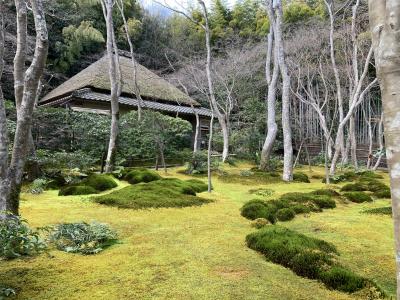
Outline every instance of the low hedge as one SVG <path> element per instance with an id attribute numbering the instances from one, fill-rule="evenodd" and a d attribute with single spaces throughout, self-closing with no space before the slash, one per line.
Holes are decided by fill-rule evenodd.
<path id="1" fill-rule="evenodd" d="M 343 196 L 347 198 L 349 201 L 357 203 L 370 202 L 374 201 L 373 200 L 370 195 L 367 194 L 363 192 L 350 192 L 346 193 L 343 193 Z"/>
<path id="2" fill-rule="evenodd" d="M 327 287 L 349 293 L 355 292 L 371 285 L 375 286 L 382 296 L 383 292 L 371 281 L 358 275 L 347 269 L 339 265 L 336 261 L 338 251 L 334 245 L 325 241 L 307 236 L 277 225 L 264 227 L 253 233 L 247 235 L 246 240 L 248 247 L 263 254 L 269 261 L 279 264 L 292 270 L 297 275 L 312 279 L 317 279 L 324 283 Z"/>
<path id="3" fill-rule="evenodd" d="M 135 184 L 110 193 L 93 198 L 93 201 L 101 204 L 123 208 L 137 209 L 167 207 L 181 207 L 201 205 L 213 201 L 197 197 L 195 192 L 201 188 L 202 191 L 206 185 L 202 185 L 198 182 L 188 181 L 184 181 L 174 178 L 170 178 L 166 179 L 162 179 L 146 183 Z"/>
<path id="4" fill-rule="evenodd" d="M 90 186 L 86 186 L 82 185 L 84 186 L 68 186 L 60 189 L 59 193 L 57 194 L 60 196 L 79 195 L 97 194 L 98 192 L 97 190 Z"/>

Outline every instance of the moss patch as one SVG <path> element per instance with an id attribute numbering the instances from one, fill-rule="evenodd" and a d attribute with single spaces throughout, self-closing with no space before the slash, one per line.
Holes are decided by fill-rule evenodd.
<path id="1" fill-rule="evenodd" d="M 146 183 L 158 180 L 162 179 L 161 178 L 161 177 L 157 172 L 145 169 L 135 169 L 137 170 L 132 170 L 125 174 L 123 178 L 132 184 L 138 184 L 136 183 L 146 182 Z"/>
<path id="2" fill-rule="evenodd" d="M 199 182 L 185 181 L 173 178 L 169 179 L 163 179 L 147 183 L 143 183 L 126 187 L 117 191 L 108 194 L 93 198 L 94 201 L 98 203 L 123 208 L 139 209 L 146 208 L 173 207 L 181 207 L 201 205 L 211 201 L 196 196 L 196 191 L 200 190 L 200 186 L 204 188 L 205 185 L 201 186 Z"/>
<path id="3" fill-rule="evenodd" d="M 370 195 L 367 194 L 363 192 L 347 192 L 349 193 L 344 193 L 343 196 L 347 198 L 349 201 L 357 203 L 370 202 L 374 201 L 373 200 Z"/>
<path id="4" fill-rule="evenodd" d="M 60 190 L 58 194 L 60 196 L 79 195 L 97 194 L 98 192 L 97 190 L 92 187 L 88 186 L 68 186 L 61 189 Z"/>
<path id="5" fill-rule="evenodd" d="M 386 207 L 382 207 L 370 209 L 363 211 L 363 213 L 371 214 L 375 214 L 390 215 L 391 217 L 392 213 L 392 207 L 390 206 Z"/>

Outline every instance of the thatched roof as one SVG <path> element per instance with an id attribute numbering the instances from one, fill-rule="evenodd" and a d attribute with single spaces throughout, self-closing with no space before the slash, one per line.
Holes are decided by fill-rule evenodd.
<path id="1" fill-rule="evenodd" d="M 65 97 L 78 90 L 87 87 L 104 92 L 109 93 L 110 89 L 109 70 L 108 57 L 105 56 L 77 74 L 53 90 L 40 100 L 41 103 L 47 102 Z M 141 65 L 137 63 L 137 81 L 140 93 L 142 98 L 155 101 L 178 103 L 182 105 L 190 105 L 199 106 L 199 104 L 174 86 L 162 78 Z M 120 55 L 120 64 L 121 68 L 123 85 L 122 89 L 122 93 L 126 95 L 134 95 L 134 75 L 131 59 Z"/>

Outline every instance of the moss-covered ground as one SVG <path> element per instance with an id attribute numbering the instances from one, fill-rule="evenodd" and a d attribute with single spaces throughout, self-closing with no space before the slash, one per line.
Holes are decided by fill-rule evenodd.
<path id="1" fill-rule="evenodd" d="M 141 210 L 120 209 L 95 203 L 89 200 L 91 196 L 57 196 L 57 191 L 48 191 L 40 195 L 22 194 L 21 214 L 34 227 L 49 225 L 61 222 L 96 221 L 109 223 L 119 234 L 121 242 L 96 255 L 85 256 L 53 250 L 38 257 L 8 261 L 0 261 L 0 284 L 14 288 L 18 294 L 13 299 L 216 299 L 364 299 L 361 297 L 327 289 L 322 283 L 300 277 L 282 266 L 268 262 L 263 256 L 246 247 L 245 236 L 257 229 L 250 227 L 250 221 L 240 216 L 240 207 L 250 199 L 267 197 L 249 193 L 250 189 L 266 188 L 274 190 L 271 199 L 288 192 L 309 192 L 324 187 L 320 179 L 311 179 L 311 183 L 277 183 L 245 185 L 223 182 L 215 177 L 213 194 L 199 193 L 199 197 L 213 199 L 214 202 L 200 206 L 181 208 L 165 208 Z M 338 203 L 337 207 L 323 212 L 297 216 L 294 220 L 280 224 L 298 232 L 327 241 L 335 245 L 341 254 L 340 262 L 358 274 L 374 280 L 391 296 L 395 291 L 395 268 L 393 250 L 392 220 L 390 216 L 361 213 L 367 209 L 389 206 L 391 201 L 382 199 L 369 203 Z M 236 167 L 224 167 L 231 174 L 239 174 L 241 170 L 253 167 L 244 163 Z M 160 173 L 163 177 L 191 178 L 172 169 L 168 174 Z M 310 175 L 322 175 L 323 170 L 315 167 L 311 173 L 306 168 L 298 170 Z M 118 182 L 118 189 L 127 186 L 127 182 Z M 388 183 L 386 174 L 384 182 Z"/>

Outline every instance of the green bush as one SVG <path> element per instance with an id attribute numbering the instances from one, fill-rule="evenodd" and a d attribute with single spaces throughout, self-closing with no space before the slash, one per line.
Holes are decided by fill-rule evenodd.
<path id="1" fill-rule="evenodd" d="M 310 181 L 308 175 L 304 173 L 300 172 L 294 172 L 293 175 L 293 180 L 299 182 L 310 183 Z"/>
<path id="2" fill-rule="evenodd" d="M 336 290 L 345 292 L 352 293 L 361 289 L 366 286 L 367 280 L 364 278 L 351 272 L 351 271 L 339 266 L 334 266 L 328 270 L 321 273 L 321 281 L 327 286 Z"/>
<path id="3" fill-rule="evenodd" d="M 143 169 L 139 169 L 137 170 L 133 170 L 127 173 L 124 179 L 128 181 L 129 183 L 134 184 L 140 183 L 142 182 L 146 182 L 146 183 L 158 180 L 162 178 L 157 172 L 149 170 Z"/>
<path id="4" fill-rule="evenodd" d="M 370 209 L 363 211 L 363 213 L 373 214 L 377 214 L 390 215 L 391 217 L 392 213 L 392 207 L 388 206 L 389 207 L 382 207 L 378 208 Z"/>
<path id="5" fill-rule="evenodd" d="M 113 244 L 117 241 L 117 235 L 108 225 L 94 222 L 90 223 L 80 222 L 82 223 L 64 223 L 56 226 L 50 236 L 50 241 L 56 245 L 57 249 L 67 252 L 86 254 L 96 254 Z"/>
<path id="6" fill-rule="evenodd" d="M 10 215 L 5 219 L 0 221 L 0 258 L 8 259 L 12 259 L 17 258 L 23 256 L 33 256 L 38 254 L 45 250 L 47 246 L 40 236 L 38 231 L 35 231 L 30 228 L 25 220 L 17 216 Z"/>
<path id="7" fill-rule="evenodd" d="M 294 219 L 294 218 L 296 214 L 294 210 L 290 208 L 282 208 L 277 211 L 276 216 L 279 221 L 288 221 Z"/>
<path id="8" fill-rule="evenodd" d="M 362 289 L 374 283 L 357 275 L 337 264 L 336 259 L 337 251 L 335 246 L 322 240 L 310 237 L 280 226 L 275 225 L 262 228 L 256 232 L 247 235 L 246 240 L 248 247 L 263 254 L 267 260 L 281 265 L 294 271 L 297 275 L 312 279 L 317 279 L 321 281 L 328 287 L 342 291 L 351 293 Z"/>
<path id="9" fill-rule="evenodd" d="M 77 185 L 79 186 L 68 186 L 61 189 L 60 190 L 58 194 L 60 196 L 79 195 L 97 194 L 98 192 L 97 190 L 90 186 L 84 186 L 86 185 L 81 186 Z"/>
<path id="10" fill-rule="evenodd" d="M 323 195 L 325 196 L 336 197 L 341 195 L 336 191 L 332 189 L 319 189 L 317 190 L 316 190 L 312 192 L 311 193 L 311 194 L 316 195 Z"/>
<path id="11" fill-rule="evenodd" d="M 108 190 L 114 188 L 118 186 L 116 182 L 111 176 L 104 174 L 91 174 L 85 179 L 84 179 L 80 185 L 84 185 L 89 186 L 98 191 L 103 191 Z"/>
<path id="12" fill-rule="evenodd" d="M 347 184 L 342 187 L 341 189 L 342 193 L 344 191 L 364 191 L 368 190 L 368 188 L 365 184 L 358 182 L 351 184 Z"/>
<path id="13" fill-rule="evenodd" d="M 345 196 L 349 201 L 357 203 L 370 202 L 374 201 L 373 200 L 369 195 L 363 192 L 347 192 L 349 193 L 344 193 L 343 196 Z"/>
<path id="14" fill-rule="evenodd" d="M 207 151 L 196 151 L 191 157 L 187 163 L 186 164 L 186 171 L 184 171 L 188 174 L 206 174 L 208 170 L 208 156 Z M 212 157 L 211 162 L 211 170 L 214 171 L 218 169 L 219 165 L 219 160 L 214 157 Z"/>
<path id="15" fill-rule="evenodd" d="M 276 222 L 276 217 L 277 207 L 272 204 L 273 203 L 268 203 L 264 201 L 255 199 L 257 200 L 252 200 L 244 204 L 242 208 L 241 209 L 241 215 L 246 218 L 252 220 L 254 220 L 260 218 L 264 218 L 266 219 L 273 224 Z"/>
<path id="16" fill-rule="evenodd" d="M 37 178 L 39 179 L 35 179 L 30 185 L 28 189 L 28 192 L 32 194 L 41 194 L 45 189 L 48 183 L 48 182 L 46 179 L 42 178 Z"/>
<path id="17" fill-rule="evenodd" d="M 194 195 L 196 190 L 199 190 L 199 187 L 204 188 L 204 186 L 200 186 L 199 182 L 185 181 L 173 178 L 168 178 L 154 181 L 147 183 L 142 183 L 126 187 L 108 194 L 93 198 L 94 201 L 98 203 L 123 208 L 140 209 L 144 208 L 173 207 L 181 207 L 201 205 L 207 203 L 212 202 L 211 200 L 203 199 Z"/>
<path id="18" fill-rule="evenodd" d="M 377 198 L 381 198 L 390 199 L 391 197 L 391 190 L 388 188 L 387 188 L 377 191 L 374 192 L 373 195 L 374 196 Z"/>

